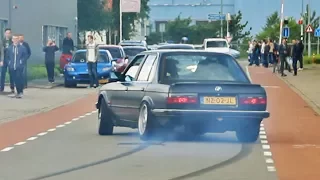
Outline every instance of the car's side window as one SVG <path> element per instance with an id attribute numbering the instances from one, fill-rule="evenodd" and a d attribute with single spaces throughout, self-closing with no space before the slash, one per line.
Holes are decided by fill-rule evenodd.
<path id="1" fill-rule="evenodd" d="M 139 81 L 148 81 L 149 76 L 154 63 L 156 59 L 157 55 L 153 54 L 152 55 L 148 55 L 148 56 L 145 61 L 144 64 L 143 64 L 137 79 Z"/>
<path id="2" fill-rule="evenodd" d="M 133 62 L 132 66 L 129 68 L 125 74 L 125 76 L 130 76 L 130 79 L 131 77 L 133 81 L 136 76 L 137 75 L 140 64 L 143 60 L 145 56 L 146 55 L 139 55 L 135 57 L 136 58 L 132 60 Z"/>

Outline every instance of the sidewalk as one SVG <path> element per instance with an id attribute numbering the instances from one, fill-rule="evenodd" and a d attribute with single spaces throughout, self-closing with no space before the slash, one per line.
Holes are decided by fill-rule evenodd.
<path id="1" fill-rule="evenodd" d="M 319 114 L 320 114 L 320 65 L 306 65 L 303 71 L 299 71 L 297 76 L 293 76 L 291 73 L 287 73 L 288 76 L 283 78 L 279 76 L 280 78 L 286 82 L 289 86 L 293 88 L 294 91 L 301 95 L 304 100 L 306 100 L 313 109 Z"/>
<path id="2" fill-rule="evenodd" d="M 33 88 L 31 82 L 29 88 L 25 90 L 23 99 L 19 99 L 11 98 L 6 95 L 9 93 L 4 93 L 0 94 L 0 100 L 1 104 L 0 109 L 0 124 L 6 122 L 18 119 L 25 116 L 31 115 L 37 113 L 44 112 L 72 102 L 78 99 L 86 96 L 89 94 L 95 93 L 99 89 L 76 88 L 66 88 L 57 86 L 57 87 L 49 89 Z M 6 92 L 9 92 L 9 88 L 7 86 Z M 36 80 L 39 82 L 44 82 L 46 81 Z M 41 83 L 37 83 L 38 86 L 41 85 Z M 43 83 L 42 85 L 49 84 L 47 83 Z"/>

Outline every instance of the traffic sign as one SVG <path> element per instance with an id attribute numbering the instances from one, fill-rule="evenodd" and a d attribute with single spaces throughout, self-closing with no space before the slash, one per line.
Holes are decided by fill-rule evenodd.
<path id="1" fill-rule="evenodd" d="M 208 14 L 208 20 L 212 21 L 225 20 L 226 19 L 226 15 L 224 14 Z"/>
<path id="2" fill-rule="evenodd" d="M 305 31 L 308 33 L 312 33 L 313 32 L 313 28 L 310 23 L 306 28 Z"/>
<path id="3" fill-rule="evenodd" d="M 315 28 L 314 36 L 316 37 L 320 37 L 320 28 L 319 26 L 316 30 Z"/>
<path id="4" fill-rule="evenodd" d="M 290 35 L 290 28 L 286 26 L 286 27 L 283 28 L 283 36 L 284 38 L 288 38 Z"/>

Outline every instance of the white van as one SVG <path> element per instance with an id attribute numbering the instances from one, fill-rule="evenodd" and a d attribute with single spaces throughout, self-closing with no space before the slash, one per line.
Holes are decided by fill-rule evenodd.
<path id="1" fill-rule="evenodd" d="M 204 50 L 215 52 L 228 53 L 230 52 L 230 46 L 227 40 L 222 38 L 206 38 L 208 39 L 204 39 L 203 46 Z"/>

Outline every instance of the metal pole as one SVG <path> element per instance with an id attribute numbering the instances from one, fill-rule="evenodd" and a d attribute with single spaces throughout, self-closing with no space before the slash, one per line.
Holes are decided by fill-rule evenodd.
<path id="1" fill-rule="evenodd" d="M 284 12 L 284 0 L 282 0 L 281 5 L 281 17 L 280 28 L 279 43 L 280 45 L 282 41 L 282 32 L 283 26 Z"/>
<path id="2" fill-rule="evenodd" d="M 222 39 L 223 37 L 223 20 L 221 17 L 220 20 L 221 18 L 220 22 L 221 26 L 221 29 L 220 32 L 221 30 L 220 35 Z M 220 10 L 221 14 L 219 15 L 223 16 L 223 0 L 221 0 L 221 12 Z"/>
<path id="3" fill-rule="evenodd" d="M 120 17 L 119 20 L 119 41 L 122 41 L 123 36 L 122 27 L 123 29 L 122 20 L 122 0 L 119 0 L 119 14 L 120 12 L 119 17 Z"/>
<path id="4" fill-rule="evenodd" d="M 303 35 L 304 37 L 304 30 L 303 32 L 304 24 L 304 17 L 303 19 L 304 15 L 304 0 L 302 0 L 302 4 L 301 9 L 302 7 L 301 12 L 301 18 L 303 23 L 301 25 L 301 32 L 300 36 L 302 36 L 300 38 L 302 42 L 304 40 Z"/>
<path id="5" fill-rule="evenodd" d="M 317 45 L 317 54 L 319 54 L 319 46 L 320 40 L 318 36 L 317 40 L 318 38 Z"/>
<path id="6" fill-rule="evenodd" d="M 9 5 L 8 9 L 9 8 L 8 23 L 8 27 L 11 28 L 12 28 L 12 8 L 13 10 L 12 0 L 8 0 L 8 7 Z"/>
<path id="7" fill-rule="evenodd" d="M 308 56 L 311 57 L 311 33 L 308 33 Z M 311 22 L 311 13 L 310 0 L 309 0 L 308 5 L 308 26 Z"/>

